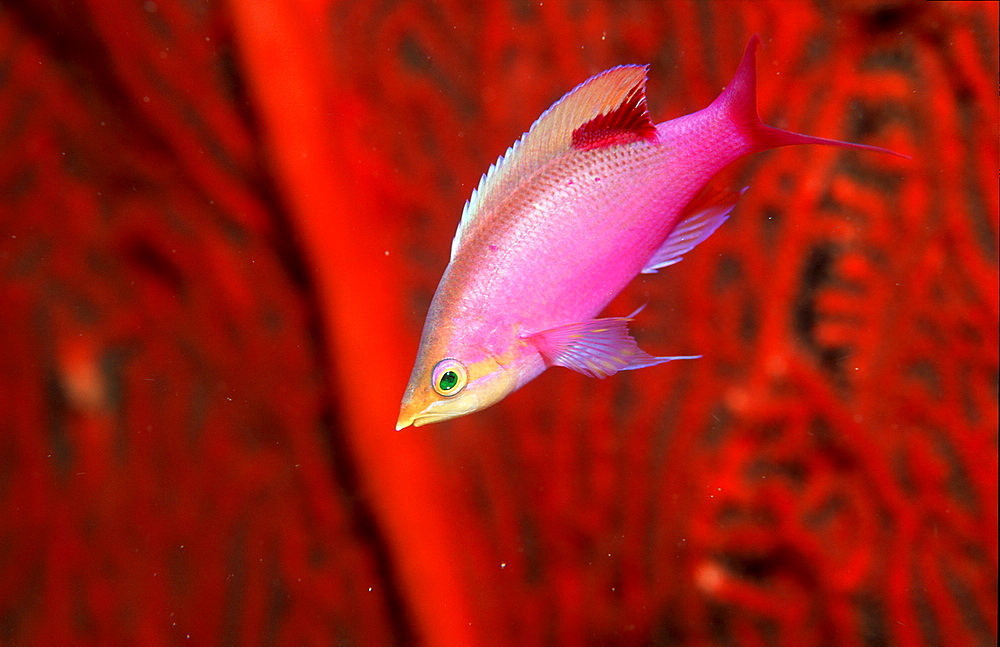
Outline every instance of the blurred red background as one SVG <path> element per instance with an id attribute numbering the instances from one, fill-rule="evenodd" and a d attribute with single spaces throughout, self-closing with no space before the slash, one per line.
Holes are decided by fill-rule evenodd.
<path id="1" fill-rule="evenodd" d="M 0 5 L 0 644 L 571 645 L 992 645 L 997 638 L 998 16 L 997 3 L 829 2 L 436 2 L 35 0 Z M 393 424 L 427 305 L 444 266 L 462 205 L 483 171 L 555 99 L 592 74 L 623 62 L 651 62 L 650 107 L 657 122 L 702 108 L 724 87 L 751 33 L 759 33 L 760 113 L 772 126 L 899 149 L 914 160 L 805 146 L 758 155 L 721 181 L 750 188 L 731 221 L 679 266 L 635 282 L 610 309 L 616 315 L 649 301 L 635 328 L 641 345 L 657 354 L 703 353 L 706 357 L 596 381 L 556 368 L 488 411 L 453 422 L 396 433 Z"/>

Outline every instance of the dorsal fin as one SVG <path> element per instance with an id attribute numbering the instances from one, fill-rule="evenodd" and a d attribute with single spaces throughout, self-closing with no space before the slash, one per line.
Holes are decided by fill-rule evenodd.
<path id="1" fill-rule="evenodd" d="M 452 243 L 451 258 L 455 257 L 462 240 L 474 226 L 477 217 L 489 204 L 504 197 L 523 179 L 529 177 L 547 162 L 575 147 L 587 150 L 643 137 L 648 138 L 656 134 L 648 115 L 645 98 L 646 66 L 624 65 L 607 70 L 585 81 L 565 95 L 538 118 L 527 132 L 506 151 L 483 176 L 464 208 L 461 221 Z"/>
<path id="2" fill-rule="evenodd" d="M 619 106 L 611 111 L 593 118 L 573 131 L 571 142 L 575 148 L 587 150 L 644 139 L 650 139 L 655 136 L 656 129 L 649 116 L 646 100 L 644 84 L 637 84 Z"/>

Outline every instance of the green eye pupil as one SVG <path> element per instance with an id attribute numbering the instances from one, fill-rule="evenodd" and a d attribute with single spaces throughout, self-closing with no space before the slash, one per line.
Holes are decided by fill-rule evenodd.
<path id="1" fill-rule="evenodd" d="M 439 386 L 442 391 L 448 391 L 454 388 L 457 384 L 459 380 L 457 373 L 450 370 L 443 373 L 439 381 Z"/>

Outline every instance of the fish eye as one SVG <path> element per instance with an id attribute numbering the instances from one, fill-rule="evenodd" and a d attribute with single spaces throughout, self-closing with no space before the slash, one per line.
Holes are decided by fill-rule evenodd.
<path id="1" fill-rule="evenodd" d="M 434 390 L 440 395 L 446 397 L 451 397 L 462 391 L 467 382 L 467 371 L 465 367 L 461 362 L 448 358 L 437 363 L 432 371 L 431 379 Z"/>

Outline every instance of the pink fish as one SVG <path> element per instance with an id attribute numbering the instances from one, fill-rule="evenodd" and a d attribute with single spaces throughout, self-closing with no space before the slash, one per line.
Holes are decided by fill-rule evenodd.
<path id="1" fill-rule="evenodd" d="M 432 301 L 413 370 L 402 403 L 397 429 L 443 421 L 484 409 L 532 380 L 550 366 L 563 366 L 595 378 L 695 356 L 657 357 L 642 351 L 626 329 L 631 317 L 595 318 L 634 277 L 675 264 L 726 221 L 742 192 L 707 200 L 699 196 L 709 181 L 722 169 L 747 154 L 792 144 L 820 144 L 891 153 L 886 149 L 795 134 L 763 125 L 756 109 L 755 52 L 759 39 L 752 37 L 732 82 L 710 106 L 687 116 L 654 125 L 648 113 L 645 94 L 646 66 L 627 65 L 610 69 L 587 80 L 557 102 L 487 171 L 467 202 L 451 248 L 451 258 Z"/>

